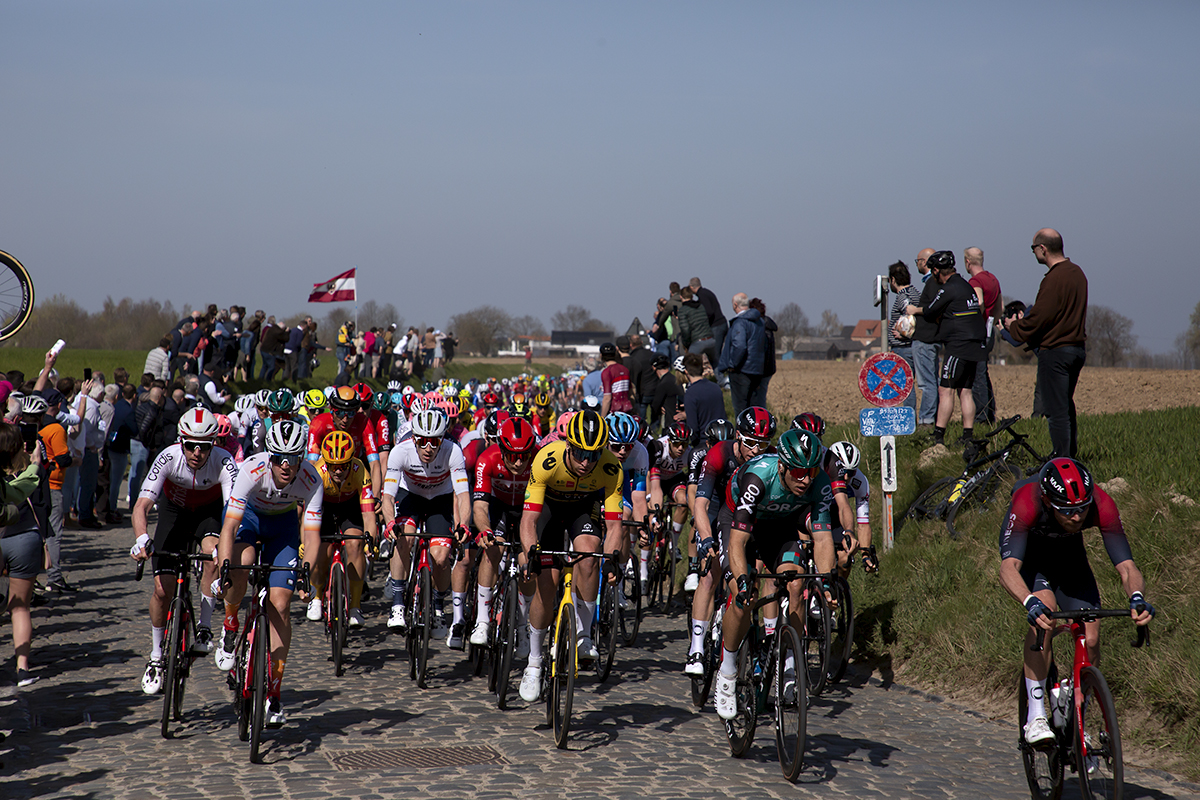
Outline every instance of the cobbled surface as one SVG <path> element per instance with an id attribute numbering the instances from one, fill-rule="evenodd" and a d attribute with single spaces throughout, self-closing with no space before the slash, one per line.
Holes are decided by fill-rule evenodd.
<path id="1" fill-rule="evenodd" d="M 649 613 L 636 646 L 618 651 L 614 677 L 602 685 L 585 672 L 577 685 L 573 731 L 567 751 L 556 750 L 541 704 L 528 708 L 511 689 L 512 709 L 499 711 L 482 678 L 473 677 L 462 654 L 437 646 L 427 691 L 410 682 L 403 638 L 386 632 L 384 603 L 377 595 L 364 604 L 369 626 L 351 632 L 348 673 L 335 679 L 321 623 L 305 621 L 300 602 L 293 607 L 294 638 L 284 682 L 285 728 L 264 733 L 264 764 L 250 764 L 247 745 L 239 741 L 226 684 L 209 657 L 196 663 L 174 739 L 164 740 L 159 733 L 161 698 L 144 696 L 139 683 L 149 645 L 147 606 L 151 582 L 135 583 L 128 549 L 134 536 L 127 524 L 94 533 L 68 529 L 64 548 L 69 578 L 80 590 L 35 610 L 34 667 L 41 680 L 22 690 L 11 687 L 12 659 L 0 695 L 0 727 L 9 738 L 0 747 L 0 797 L 7 798 L 322 798 L 659 798 L 1013 798 L 1028 797 L 1012 721 L 993 721 L 917 692 L 855 677 L 818 700 L 810 711 L 807 765 L 797 785 L 786 783 L 779 770 L 770 719 L 763 716 L 748 758 L 731 758 L 722 726 L 711 706 L 695 711 L 681 666 L 687 643 L 682 614 Z M 1126 798 L 1200 797 L 1200 788 L 1162 773 L 1129 769 Z M 407 748 L 490 747 L 491 763 L 457 766 L 405 766 Z M 1078 798 L 1078 788 L 1069 778 L 1063 797 Z"/>

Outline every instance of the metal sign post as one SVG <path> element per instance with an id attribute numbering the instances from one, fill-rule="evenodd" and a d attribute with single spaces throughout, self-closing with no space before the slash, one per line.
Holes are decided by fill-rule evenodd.
<path id="1" fill-rule="evenodd" d="M 902 358 L 892 353 L 885 352 L 871 357 L 865 362 L 860 374 L 860 390 L 866 400 L 878 407 L 862 409 L 860 413 L 860 433 L 864 436 L 876 436 L 880 438 L 883 533 L 883 551 L 890 551 L 894 544 L 894 516 L 893 495 L 898 485 L 898 471 L 895 436 L 912 434 L 916 429 L 915 409 L 900 405 L 912 391 L 914 382 L 911 368 Z"/>

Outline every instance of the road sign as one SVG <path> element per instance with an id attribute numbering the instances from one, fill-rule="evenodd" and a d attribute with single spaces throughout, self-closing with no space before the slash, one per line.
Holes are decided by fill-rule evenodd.
<path id="1" fill-rule="evenodd" d="M 892 407 L 900 405 L 913 390 L 913 376 L 912 369 L 902 357 L 894 353 L 886 352 L 874 355 L 867 359 L 862 368 L 859 379 L 860 390 L 866 400 L 874 405 L 884 407 Z"/>
<path id="2" fill-rule="evenodd" d="M 896 456 L 895 437 L 891 435 L 880 436 L 881 460 L 881 486 L 883 491 L 888 493 L 897 491 L 897 477 Z"/>
<path id="3" fill-rule="evenodd" d="M 906 406 L 886 408 L 865 408 L 860 411 L 860 433 L 864 436 L 885 436 L 906 435 L 914 433 L 916 429 L 915 410 Z"/>

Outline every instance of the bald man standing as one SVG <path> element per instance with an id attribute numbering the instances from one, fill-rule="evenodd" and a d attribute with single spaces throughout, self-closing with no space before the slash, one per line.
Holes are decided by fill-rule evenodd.
<path id="1" fill-rule="evenodd" d="M 1001 293 L 1000 284 L 995 276 L 984 268 L 984 253 L 979 247 L 969 247 L 964 250 L 963 257 L 969 283 L 973 288 L 983 310 L 986 326 L 986 340 L 988 357 L 978 365 L 972 391 L 976 407 L 976 422 L 991 424 L 996 421 L 996 403 L 993 387 L 988 370 L 988 360 L 994 347 L 995 337 L 994 323 L 1000 307 Z"/>
<path id="2" fill-rule="evenodd" d="M 1088 282 L 1081 268 L 1064 256 L 1062 236 L 1055 229 L 1044 228 L 1035 234 L 1031 248 L 1036 260 L 1047 268 L 1034 304 L 1027 317 L 1023 313 L 1005 319 L 1004 326 L 1015 340 L 1038 348 L 1038 382 L 1055 457 L 1074 457 L 1077 452 L 1077 421 L 1073 395 L 1085 362 L 1086 318 L 1088 299 Z"/>
<path id="3" fill-rule="evenodd" d="M 912 356 L 914 364 L 916 382 L 921 392 L 921 400 L 918 409 L 918 423 L 932 427 L 936 423 L 938 399 L 939 322 L 927 320 L 920 315 L 916 315 L 912 347 Z M 931 248 L 924 248 L 917 254 L 916 265 L 923 284 L 918 305 L 923 308 L 928 307 L 940 288 L 938 281 L 930 279 L 930 270 L 926 263 L 929 256 L 936 252 Z"/>

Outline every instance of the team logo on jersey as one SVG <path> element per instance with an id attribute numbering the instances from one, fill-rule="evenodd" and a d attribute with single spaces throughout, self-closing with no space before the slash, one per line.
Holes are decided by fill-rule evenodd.
<path id="1" fill-rule="evenodd" d="M 754 484 L 749 484 L 743 491 L 740 498 L 737 510 L 749 513 L 753 513 L 755 502 L 760 492 L 759 487 Z"/>

